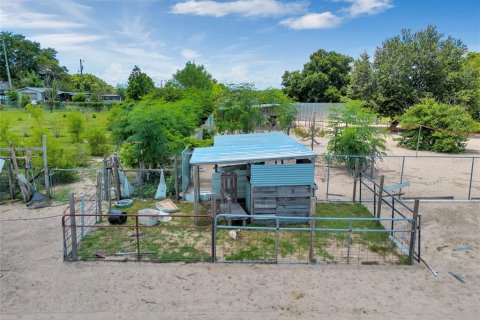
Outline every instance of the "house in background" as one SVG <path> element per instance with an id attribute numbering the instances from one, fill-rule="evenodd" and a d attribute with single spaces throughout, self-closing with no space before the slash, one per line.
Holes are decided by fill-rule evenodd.
<path id="1" fill-rule="evenodd" d="M 6 101 L 6 93 L 9 89 L 9 87 L 8 83 L 4 82 L 5 81 L 0 80 L 0 103 L 5 103 Z"/>
<path id="2" fill-rule="evenodd" d="M 107 104 L 117 103 L 122 101 L 121 97 L 119 94 L 113 93 L 106 93 L 108 94 L 104 94 L 100 95 L 100 97 L 101 101 Z"/>
<path id="3" fill-rule="evenodd" d="M 31 101 L 34 102 L 41 102 L 45 101 L 45 92 L 47 88 L 39 87 L 24 87 L 26 88 L 19 89 L 20 94 L 23 95 L 25 94 L 29 96 Z"/>

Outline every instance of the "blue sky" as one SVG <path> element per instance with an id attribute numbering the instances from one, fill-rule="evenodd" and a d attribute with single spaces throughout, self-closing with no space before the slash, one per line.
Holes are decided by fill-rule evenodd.
<path id="1" fill-rule="evenodd" d="M 347 54 L 356 58 L 365 50 L 371 53 L 386 39 L 399 34 L 402 27 L 417 30 L 424 28 L 429 24 L 436 25 L 442 33 L 461 39 L 473 51 L 480 51 L 480 0 L 313 0 L 309 1 L 257 0 L 171 0 L 47 0 L 2 0 L 0 4 L 0 26 L 2 31 L 10 31 L 23 34 L 30 39 L 40 42 L 43 47 L 52 47 L 57 50 L 60 63 L 68 68 L 71 73 L 78 72 L 79 59 L 84 60 L 84 72 L 93 73 L 113 85 L 126 82 L 132 68 L 137 65 L 154 79 L 157 85 L 168 79 L 190 59 L 204 65 L 217 80 L 227 83 L 254 82 L 258 88 L 280 87 L 283 71 L 301 69 L 311 53 L 321 48 Z"/>

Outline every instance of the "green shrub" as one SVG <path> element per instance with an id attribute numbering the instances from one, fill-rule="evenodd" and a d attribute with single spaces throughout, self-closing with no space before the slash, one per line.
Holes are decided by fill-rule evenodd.
<path id="1" fill-rule="evenodd" d="M 86 97 L 85 94 L 80 92 L 80 93 L 75 94 L 72 98 L 72 101 L 75 102 L 84 102 L 86 101 Z"/>
<path id="2" fill-rule="evenodd" d="M 92 155 L 95 156 L 103 156 L 108 150 L 106 133 L 103 129 L 96 127 L 98 128 L 93 128 L 90 132 L 87 137 L 90 150 Z"/>
<path id="3" fill-rule="evenodd" d="M 418 144 L 418 149 L 438 152 L 457 153 L 464 151 L 469 134 L 476 130 L 478 126 L 464 107 L 456 106 L 452 106 L 437 102 L 433 99 L 424 99 L 422 102 L 409 108 L 399 119 L 401 126 L 407 130 L 402 136 L 400 145 L 412 149 L 416 149 Z"/>
<path id="4" fill-rule="evenodd" d="M 73 143 L 74 142 L 79 142 L 83 133 L 85 129 L 85 119 L 81 113 L 77 112 L 72 112 L 69 117 L 68 122 L 68 130 L 72 136 Z"/>
<path id="5" fill-rule="evenodd" d="M 364 107 L 364 103 L 360 101 L 352 100 L 343 106 L 331 108 L 328 120 L 328 126 L 330 139 L 328 143 L 327 149 L 330 154 L 337 155 L 383 155 L 386 148 L 384 139 L 383 138 L 384 134 L 377 128 L 373 126 L 376 121 L 376 115 Z M 349 170 L 355 169 L 355 159 L 351 157 L 343 157 L 339 160 L 344 162 Z M 368 166 L 367 158 L 359 158 L 361 168 Z"/>

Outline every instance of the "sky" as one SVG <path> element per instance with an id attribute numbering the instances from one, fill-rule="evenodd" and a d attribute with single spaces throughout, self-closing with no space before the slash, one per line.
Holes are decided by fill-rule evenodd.
<path id="1" fill-rule="evenodd" d="M 60 64 L 66 66 L 71 74 L 79 72 L 79 59 L 84 61 L 84 72 L 95 74 L 112 85 L 126 83 L 133 66 L 137 65 L 153 79 L 158 87 L 189 61 L 204 65 L 214 78 L 223 83 L 253 82 L 258 88 L 281 87 L 281 75 L 286 71 L 301 70 L 311 54 L 319 49 L 334 51 L 357 58 L 364 51 L 372 54 L 382 41 L 399 34 L 402 29 L 420 30 L 431 24 L 436 26 L 440 32 L 462 40 L 471 51 L 480 51 L 480 0 L 301 0 L 295 1 L 275 0 L 53 0 L 0 0 L 0 30 L 22 34 L 45 47 L 51 47 L 57 50 Z"/>

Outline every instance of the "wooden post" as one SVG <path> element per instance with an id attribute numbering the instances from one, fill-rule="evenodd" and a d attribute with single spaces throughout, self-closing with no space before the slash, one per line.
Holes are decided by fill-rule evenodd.
<path id="1" fill-rule="evenodd" d="M 47 146 L 46 135 L 42 135 L 42 150 L 44 171 L 45 183 L 45 190 L 47 198 L 51 198 L 50 182 L 49 177 L 49 173 L 47 157 Z"/>
<path id="2" fill-rule="evenodd" d="M 197 165 L 193 166 L 193 175 L 194 183 L 193 187 L 194 197 L 194 221 L 196 225 L 198 222 L 199 206 L 199 192 L 200 188 L 199 183 L 199 167 L 200 166 Z"/>
<path id="3" fill-rule="evenodd" d="M 114 185 L 115 191 L 117 195 L 117 200 L 121 200 L 121 190 L 119 174 L 119 167 L 117 154 L 115 153 L 113 157 L 113 162 L 114 170 L 113 168 Z"/>
<path id="4" fill-rule="evenodd" d="M 174 159 L 174 175 L 175 193 L 175 200 L 178 201 L 179 199 L 179 189 L 178 172 L 178 156 L 179 155 L 175 154 Z"/>
<path id="5" fill-rule="evenodd" d="M 315 230 L 314 230 L 316 226 L 315 219 L 310 219 L 309 224 L 311 229 L 310 232 L 310 242 L 309 259 L 310 263 L 314 263 L 315 261 Z M 311 197 L 310 200 L 310 208 L 309 217 L 315 217 L 316 215 L 316 197 Z"/>
<path id="6" fill-rule="evenodd" d="M 102 182 L 101 171 L 97 171 L 96 176 L 97 180 L 96 189 L 96 201 L 97 199 L 96 205 L 97 205 L 96 209 L 96 213 L 101 215 L 102 213 Z M 96 222 L 97 221 L 102 221 L 102 216 L 97 216 Z"/>
<path id="7" fill-rule="evenodd" d="M 18 180 L 19 170 L 19 169 L 16 157 L 15 150 L 12 143 L 10 143 L 10 146 L 11 160 Z M 18 183 L 20 187 L 22 195 L 24 202 L 27 202 L 29 199 L 30 195 L 27 187 L 24 185 L 19 181 Z"/>
<path id="8" fill-rule="evenodd" d="M 353 191 L 353 200 L 354 204 L 356 202 L 357 184 L 358 179 L 359 163 L 359 159 L 357 158 L 356 157 L 355 162 L 354 176 Z"/>
<path id="9" fill-rule="evenodd" d="M 384 176 L 383 174 L 380 178 L 380 183 L 378 199 L 377 205 L 377 209 L 376 214 L 377 212 L 377 218 L 380 218 L 381 216 L 381 211 L 383 195 L 384 181 Z"/>
<path id="10" fill-rule="evenodd" d="M 104 156 L 103 161 L 103 189 L 104 195 L 103 197 L 106 201 L 108 198 L 108 193 L 107 188 L 108 182 L 107 184 L 108 175 L 108 171 L 107 166 L 108 168 L 107 162 L 107 158 L 108 157 Z"/>
<path id="11" fill-rule="evenodd" d="M 14 198 L 14 185 L 13 174 L 12 170 L 11 163 L 6 163 L 7 170 L 8 174 L 9 188 L 11 199 L 12 201 Z"/>
<path id="12" fill-rule="evenodd" d="M 419 205 L 419 201 L 417 198 L 414 203 L 413 215 L 412 220 L 413 218 L 411 233 L 410 237 L 409 254 L 409 263 L 413 265 L 414 253 L 416 235 L 416 232 L 418 220 Z"/>
<path id="13" fill-rule="evenodd" d="M 74 193 L 70 192 L 69 195 L 69 204 L 70 222 L 70 226 L 71 232 L 70 231 L 71 238 L 72 254 L 72 258 L 75 262 L 77 259 L 77 240 L 76 225 L 75 208 L 75 204 Z"/>

